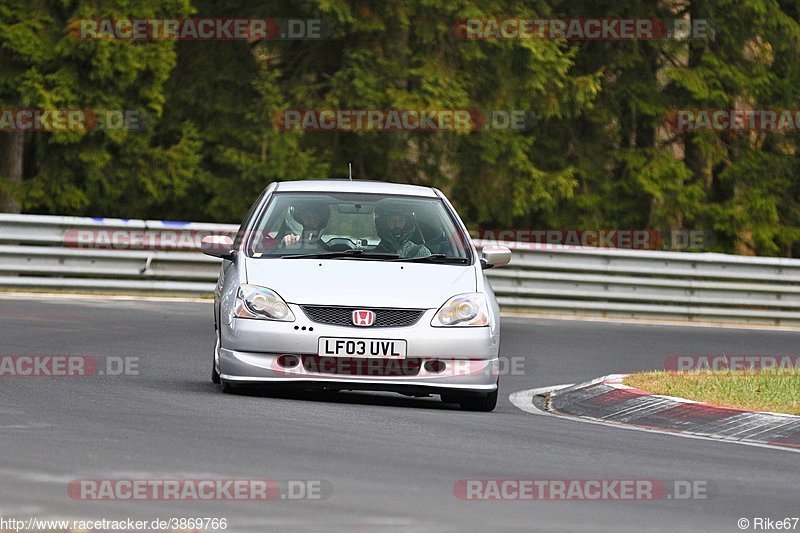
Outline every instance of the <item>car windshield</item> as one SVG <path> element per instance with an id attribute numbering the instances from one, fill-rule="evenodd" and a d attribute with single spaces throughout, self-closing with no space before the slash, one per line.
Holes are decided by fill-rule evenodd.
<path id="1" fill-rule="evenodd" d="M 317 258 L 402 261 L 430 258 L 430 264 L 469 264 L 469 255 L 464 234 L 458 227 L 441 199 L 420 197 L 371 194 L 307 193 L 274 193 L 266 209 L 254 226 L 247 247 L 249 257 L 257 258 Z"/>

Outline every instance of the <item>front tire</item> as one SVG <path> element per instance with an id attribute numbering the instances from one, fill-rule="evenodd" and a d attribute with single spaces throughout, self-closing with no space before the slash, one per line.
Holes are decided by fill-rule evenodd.
<path id="1" fill-rule="evenodd" d="M 463 411 L 482 412 L 490 412 L 494 410 L 497 403 L 499 388 L 487 394 L 466 394 L 459 397 L 457 402 Z"/>
<path id="2" fill-rule="evenodd" d="M 240 387 L 229 382 L 223 381 L 221 383 L 221 391 L 226 394 L 238 394 L 240 390 Z"/>
<path id="3" fill-rule="evenodd" d="M 216 368 L 216 361 L 212 359 L 212 370 L 211 379 L 214 384 L 220 384 L 221 382 L 220 376 Z"/>
<path id="4" fill-rule="evenodd" d="M 215 343 L 214 352 L 212 356 L 212 368 L 211 379 L 214 384 L 219 384 L 221 383 L 219 371 L 218 373 L 217 368 L 217 357 L 219 352 L 220 344 L 219 333 L 217 329 L 215 336 Z"/>

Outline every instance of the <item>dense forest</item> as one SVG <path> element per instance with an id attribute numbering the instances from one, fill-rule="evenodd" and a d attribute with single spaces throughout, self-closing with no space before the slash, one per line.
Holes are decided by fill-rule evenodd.
<path id="1" fill-rule="evenodd" d="M 652 229 L 666 235 L 676 231 L 705 232 L 707 250 L 753 255 L 800 256 L 800 124 L 777 127 L 678 127 L 687 110 L 800 111 L 800 2 L 794 0 L 305 0 L 0 0 L 0 110 L 95 110 L 101 123 L 112 110 L 132 114 L 136 126 L 33 129 L 0 126 L 0 212 L 237 222 L 258 194 L 270 181 L 345 176 L 351 161 L 355 178 L 436 186 L 450 197 L 470 228 Z M 174 39 L 85 38 L 75 31 L 76 19 L 265 18 L 321 21 L 320 38 Z M 651 38 L 587 39 L 550 35 L 527 38 L 494 38 L 491 32 L 472 37 L 459 20 L 636 18 L 709 23 L 704 35 L 661 34 Z M 285 110 L 466 110 L 483 120 L 482 127 L 368 130 L 286 128 L 281 116 Z M 491 118 L 512 116 L 524 118 L 512 124 Z"/>

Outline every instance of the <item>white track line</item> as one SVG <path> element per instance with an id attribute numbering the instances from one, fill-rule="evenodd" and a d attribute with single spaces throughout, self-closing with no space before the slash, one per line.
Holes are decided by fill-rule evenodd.
<path id="1" fill-rule="evenodd" d="M 594 322 L 610 324 L 654 326 L 666 326 L 723 329 L 737 329 L 763 331 L 773 331 L 796 332 L 800 331 L 800 326 L 785 326 L 765 324 L 747 324 L 721 321 L 717 322 L 711 321 L 686 321 L 665 319 L 645 318 L 612 317 L 592 316 L 575 316 L 571 315 L 529 312 L 531 313 L 501 311 L 501 317 L 509 319 L 517 318 L 524 319 L 534 319 L 583 322 Z"/>
<path id="2" fill-rule="evenodd" d="M 508 319 L 533 319 L 581 322 L 594 322 L 610 324 L 687 327 L 700 328 L 735 329 L 765 331 L 773 331 L 796 332 L 800 331 L 800 327 L 734 323 L 667 320 L 641 318 L 577 316 L 542 313 L 530 313 L 502 312 L 501 317 Z M 127 295 L 71 293 L 53 293 L 15 291 L 11 292 L 0 292 L 0 299 L 63 299 L 94 300 L 99 299 L 137 301 L 196 303 L 207 303 L 212 301 L 212 294 L 205 298 L 191 297 L 148 296 L 131 294 Z"/>
<path id="3" fill-rule="evenodd" d="M 212 303 L 213 299 L 211 295 L 207 298 L 185 297 L 180 297 L 133 295 L 91 294 L 65 293 L 11 292 L 0 292 L 0 299 L 5 300 L 39 299 L 80 300 L 103 300 L 136 301 L 171 302 L 180 303 Z"/>

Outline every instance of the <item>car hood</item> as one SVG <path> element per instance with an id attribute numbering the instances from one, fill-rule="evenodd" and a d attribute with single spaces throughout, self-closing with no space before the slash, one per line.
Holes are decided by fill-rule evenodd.
<path id="1" fill-rule="evenodd" d="M 453 295 L 475 291 L 477 282 L 474 267 L 467 265 L 445 265 L 342 259 L 260 259 L 246 258 L 246 265 L 248 283 L 270 288 L 282 296 L 287 303 L 347 306 L 414 308 L 438 308 Z"/>

